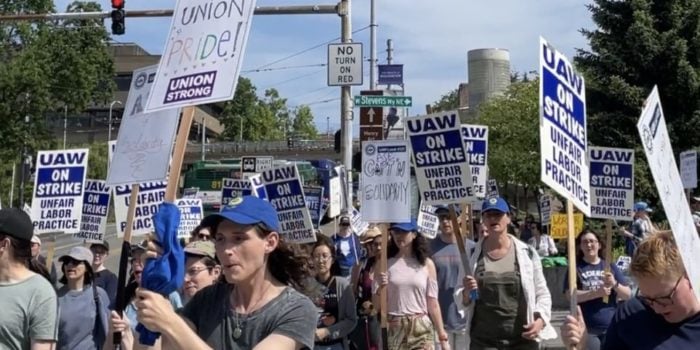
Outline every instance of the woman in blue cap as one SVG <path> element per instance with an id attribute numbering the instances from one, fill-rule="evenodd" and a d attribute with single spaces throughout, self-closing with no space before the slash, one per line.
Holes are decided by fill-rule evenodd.
<path id="1" fill-rule="evenodd" d="M 280 237 L 277 213 L 269 202 L 251 196 L 245 196 L 232 201 L 219 213 L 211 215 L 203 220 L 202 225 L 212 227 L 217 255 L 226 283 L 217 283 L 199 291 L 179 313 L 179 317 L 167 301 L 159 294 L 140 289 L 137 294 L 140 299 L 137 303 L 139 321 L 151 330 L 162 333 L 164 349 L 218 349 L 296 350 L 306 347 L 313 348 L 318 315 L 315 305 L 294 288 L 304 288 L 308 276 L 303 257 L 297 256 Z"/>
<path id="2" fill-rule="evenodd" d="M 444 328 L 440 307 L 437 300 L 438 294 L 437 274 L 434 263 L 429 257 L 427 242 L 423 236 L 418 235 L 416 221 L 412 220 L 408 223 L 394 223 L 389 228 L 392 238 L 389 243 L 387 252 L 388 262 L 386 274 L 382 272 L 379 280 L 375 279 L 374 291 L 375 297 L 375 305 L 380 305 L 377 292 L 380 285 L 387 285 L 387 312 L 389 320 L 388 337 L 387 341 L 389 350 L 420 349 L 433 349 L 435 344 L 434 333 L 438 334 L 439 343 L 442 350 L 449 350 L 448 335 Z"/>

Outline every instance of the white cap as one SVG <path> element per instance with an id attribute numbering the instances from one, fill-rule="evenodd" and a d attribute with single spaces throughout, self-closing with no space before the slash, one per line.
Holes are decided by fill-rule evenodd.
<path id="1" fill-rule="evenodd" d="M 37 235 L 33 235 L 33 237 L 31 239 L 31 243 L 35 243 L 41 245 L 42 243 L 40 239 Z"/>

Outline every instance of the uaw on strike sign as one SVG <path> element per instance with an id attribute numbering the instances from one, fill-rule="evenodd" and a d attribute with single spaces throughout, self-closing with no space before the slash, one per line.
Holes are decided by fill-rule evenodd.
<path id="1" fill-rule="evenodd" d="M 632 221 L 634 200 L 634 150 L 628 149 L 593 147 L 589 147 L 591 200 L 591 217 L 595 218 L 628 221 Z"/>
<path id="2" fill-rule="evenodd" d="M 587 136 L 585 106 L 585 85 L 583 77 L 575 71 L 573 67 L 563 54 L 555 50 L 544 38 L 540 38 L 540 134 L 541 156 L 541 180 L 560 194 L 572 200 L 573 204 L 587 216 L 590 216 L 590 202 L 589 171 L 587 161 Z"/>

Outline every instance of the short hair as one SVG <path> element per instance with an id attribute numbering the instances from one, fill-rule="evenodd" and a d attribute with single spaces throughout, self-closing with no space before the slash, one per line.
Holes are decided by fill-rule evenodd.
<path id="1" fill-rule="evenodd" d="M 633 257 L 630 267 L 630 272 L 635 278 L 646 277 L 661 278 L 670 277 L 675 279 L 680 277 L 685 274 L 685 268 L 679 251 L 671 231 L 658 231 L 645 239 L 638 247 Z"/>

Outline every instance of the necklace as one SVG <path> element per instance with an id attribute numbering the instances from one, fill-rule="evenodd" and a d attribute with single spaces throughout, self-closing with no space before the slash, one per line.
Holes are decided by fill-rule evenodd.
<path id="1" fill-rule="evenodd" d="M 235 323 L 236 324 L 233 333 L 233 337 L 237 340 L 242 334 L 241 320 L 239 318 L 235 308 L 235 303 L 232 306 Z M 246 315 L 245 319 L 247 322 L 247 318 L 250 312 L 254 311 L 265 298 L 265 297 L 272 284 L 271 282 L 265 289 L 260 297 L 255 304 L 246 311 L 250 310 Z M 236 290 L 234 285 L 234 290 L 232 291 L 232 295 L 235 302 L 235 293 Z"/>

